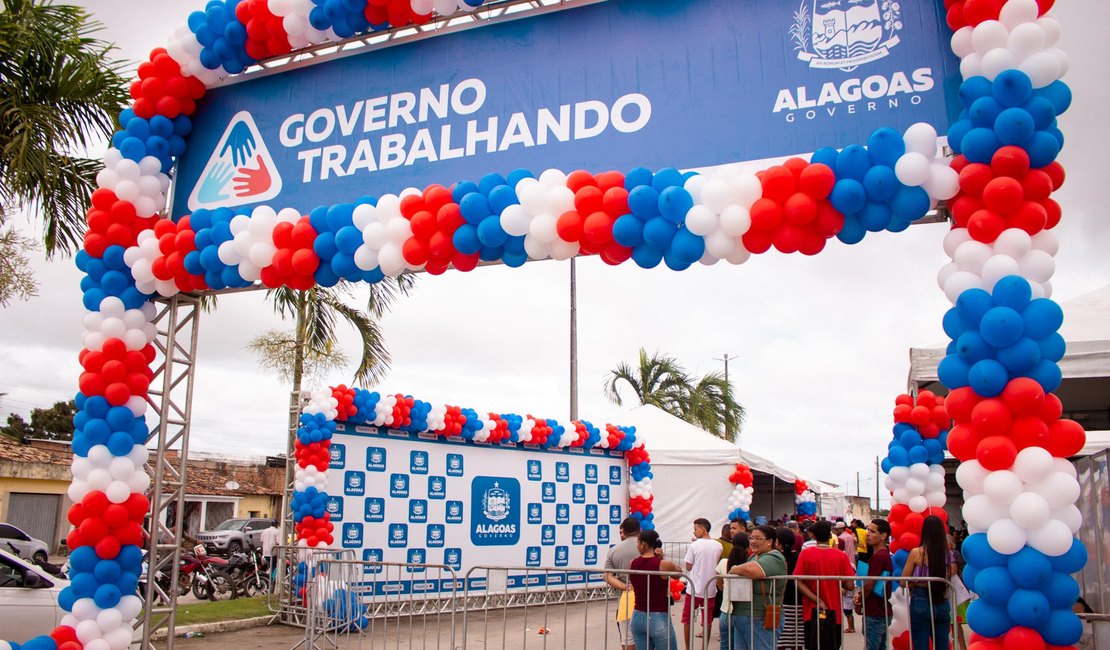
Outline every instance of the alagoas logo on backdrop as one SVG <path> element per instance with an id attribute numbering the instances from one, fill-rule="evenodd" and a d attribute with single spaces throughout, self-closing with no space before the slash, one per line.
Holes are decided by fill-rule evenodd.
<path id="1" fill-rule="evenodd" d="M 598 520 L 598 509 L 596 505 L 592 504 L 587 504 L 585 508 L 585 520 L 587 524 L 596 524 Z"/>
<path id="2" fill-rule="evenodd" d="M 541 526 L 541 544 L 545 546 L 554 545 L 555 541 L 555 525 L 546 524 Z"/>
<path id="3" fill-rule="evenodd" d="M 572 544 L 577 545 L 581 545 L 585 544 L 585 526 L 583 525 L 576 524 L 572 526 Z"/>
<path id="4" fill-rule="evenodd" d="M 418 565 L 426 563 L 426 550 L 419 548 L 408 549 L 406 557 L 407 563 L 411 565 Z M 426 569 L 423 567 L 408 566 L 405 571 L 412 573 L 423 573 Z"/>
<path id="5" fill-rule="evenodd" d="M 578 504 L 585 503 L 585 492 L 586 492 L 584 484 L 574 484 L 572 490 L 572 502 Z"/>
<path id="6" fill-rule="evenodd" d="M 427 451 L 415 451 L 410 452 L 410 472 L 413 474 L 427 474 L 429 470 L 429 459 Z"/>
<path id="7" fill-rule="evenodd" d="M 609 467 L 609 483 L 612 485 L 620 485 L 622 480 L 622 474 L 621 469 L 618 465 L 614 465 Z"/>
<path id="8" fill-rule="evenodd" d="M 363 544 L 363 524 L 359 523 L 343 523 L 342 530 L 341 540 L 343 548 L 361 548 Z"/>
<path id="9" fill-rule="evenodd" d="M 530 481 L 542 481 L 542 465 L 540 460 L 527 460 L 527 479 Z"/>
<path id="10" fill-rule="evenodd" d="M 409 475 L 396 473 L 391 475 L 390 480 L 390 496 L 396 498 L 408 498 L 409 494 Z"/>
<path id="11" fill-rule="evenodd" d="M 814 68 L 833 68 L 849 71 L 859 66 L 885 57 L 900 41 L 898 33 L 903 29 L 900 0 L 807 0 L 803 0 L 794 15 L 794 24 L 787 30 L 800 59 Z"/>
<path id="12" fill-rule="evenodd" d="M 365 516 L 364 518 L 366 522 L 385 522 L 385 502 L 384 498 L 372 497 L 365 500 Z"/>
<path id="13" fill-rule="evenodd" d="M 569 482 L 570 478 L 569 473 L 569 464 L 565 462 L 556 462 L 556 482 Z"/>
<path id="14" fill-rule="evenodd" d="M 597 534 L 599 544 L 608 544 L 610 539 L 609 527 L 605 525 L 599 525 L 598 528 L 598 536 Z"/>
<path id="15" fill-rule="evenodd" d="M 463 501 L 451 500 L 451 501 L 447 501 L 445 511 L 446 512 L 445 519 L 446 523 L 451 524 L 463 523 Z"/>
<path id="16" fill-rule="evenodd" d="M 464 457 L 460 454 L 447 454 L 447 476 L 460 477 L 464 475 Z"/>
<path id="17" fill-rule="evenodd" d="M 597 501 L 601 504 L 609 504 L 609 487 L 604 485 L 598 485 L 598 496 Z"/>
<path id="18" fill-rule="evenodd" d="M 366 453 L 366 469 L 369 471 L 384 472 L 386 468 L 387 452 L 385 448 L 379 447 L 368 447 Z"/>
<path id="19" fill-rule="evenodd" d="M 564 567 L 569 565 L 569 550 L 567 546 L 557 546 L 555 550 L 555 567 Z"/>
<path id="20" fill-rule="evenodd" d="M 189 210 L 231 207 L 256 203 L 275 198 L 280 194 L 282 187 L 281 176 L 252 116 L 248 111 L 241 111 L 233 116 L 208 160 L 188 200 Z"/>
<path id="21" fill-rule="evenodd" d="M 342 521 L 343 517 L 343 498 L 338 496 L 329 496 L 326 505 L 326 511 L 330 516 L 330 521 L 337 522 Z"/>
<path id="22" fill-rule="evenodd" d="M 520 538 L 520 484 L 516 478 L 479 476 L 472 481 L 471 536 L 472 543 L 478 546 L 511 546 L 517 544 Z"/>
<path id="23" fill-rule="evenodd" d="M 543 482 L 541 487 L 542 493 L 541 500 L 545 503 L 554 503 L 556 498 L 555 484 L 552 482 Z"/>
<path id="24" fill-rule="evenodd" d="M 426 544 L 429 548 L 443 547 L 445 542 L 445 527 L 441 524 L 430 524 L 427 529 Z"/>
<path id="25" fill-rule="evenodd" d="M 527 523 L 532 524 L 538 524 L 542 523 L 542 505 L 538 503 L 531 503 L 528 505 L 527 518 Z"/>
<path id="26" fill-rule="evenodd" d="M 621 509 L 619 505 L 611 505 L 609 511 L 610 513 L 609 518 L 611 524 L 620 524 L 622 520 L 622 514 Z"/>
<path id="27" fill-rule="evenodd" d="M 540 566 L 541 560 L 541 548 L 536 546 L 529 546 L 526 551 L 526 566 L 531 567 L 536 567 Z"/>
<path id="28" fill-rule="evenodd" d="M 329 451 L 330 455 L 329 469 L 345 469 L 345 445 L 337 443 L 333 443 L 330 447 Z"/>
<path id="29" fill-rule="evenodd" d="M 365 493 L 365 476 L 363 472 L 359 471 L 345 471 L 344 488 L 344 494 L 348 496 L 363 496 Z"/>
<path id="30" fill-rule="evenodd" d="M 380 548 L 368 548 L 363 550 L 362 558 L 364 562 L 380 563 L 383 559 L 383 550 Z M 363 570 L 364 574 L 375 574 L 383 572 L 384 567 L 379 564 L 365 564 Z"/>
<path id="31" fill-rule="evenodd" d="M 393 523 L 389 524 L 387 536 L 388 538 L 388 546 L 392 548 L 403 548 L 407 547 L 407 538 L 408 528 L 407 524 L 401 523 Z"/>
<path id="32" fill-rule="evenodd" d="M 585 565 L 593 565 L 597 563 L 598 559 L 597 546 L 593 545 L 586 545 L 584 555 Z"/>
<path id="33" fill-rule="evenodd" d="M 592 484 L 598 482 L 598 475 L 597 466 L 593 464 L 587 464 L 585 467 L 585 481 Z"/>
<path id="34" fill-rule="evenodd" d="M 446 495 L 446 482 L 445 477 L 439 476 L 431 476 L 428 480 L 428 495 L 429 499 L 445 499 Z"/>
<path id="35" fill-rule="evenodd" d="M 408 517 L 409 523 L 426 523 L 428 519 L 427 501 L 420 499 L 413 499 L 409 501 L 409 510 Z"/>
<path id="36" fill-rule="evenodd" d="M 569 524 L 570 518 L 570 509 L 568 504 L 557 504 L 556 509 L 556 524 Z"/>

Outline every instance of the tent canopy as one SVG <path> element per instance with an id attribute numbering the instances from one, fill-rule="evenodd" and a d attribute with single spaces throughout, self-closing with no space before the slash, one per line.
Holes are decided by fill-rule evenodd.
<path id="1" fill-rule="evenodd" d="M 1063 303 L 1064 320 L 1060 332 L 1067 343 L 1067 352 L 1059 364 L 1064 381 L 1056 393 L 1063 403 L 1066 417 L 1077 421 L 1089 431 L 1104 431 L 1110 429 L 1110 284 L 1100 289 Z M 928 390 L 940 394 L 948 392 L 938 380 L 937 367 L 947 352 L 944 345 L 928 348 L 910 348 L 909 390 Z"/>

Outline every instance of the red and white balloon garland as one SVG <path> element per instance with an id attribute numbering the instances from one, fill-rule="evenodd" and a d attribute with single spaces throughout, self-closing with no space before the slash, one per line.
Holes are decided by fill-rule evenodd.
<path id="1" fill-rule="evenodd" d="M 815 494 L 810 490 L 807 482 L 802 479 L 796 479 L 794 485 L 795 493 L 796 515 L 798 521 L 814 521 L 817 517 L 817 507 Z"/>
<path id="2" fill-rule="evenodd" d="M 735 519 L 740 519 L 746 521 L 750 521 L 750 509 L 754 492 L 753 486 L 754 478 L 750 467 L 744 463 L 737 463 L 735 470 L 729 475 L 729 480 L 733 487 L 728 499 L 728 511 L 727 518 L 730 522 Z"/>

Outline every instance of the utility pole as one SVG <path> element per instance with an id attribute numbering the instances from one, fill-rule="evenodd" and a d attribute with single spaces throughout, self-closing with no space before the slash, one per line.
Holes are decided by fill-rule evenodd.
<path id="1" fill-rule="evenodd" d="M 725 353 L 723 358 L 713 358 L 714 360 L 723 361 L 724 365 L 724 378 L 730 394 L 731 394 L 731 385 L 729 381 L 729 368 L 728 368 L 730 359 L 735 359 L 735 356 L 730 357 L 729 353 Z M 733 439 L 726 421 L 726 427 L 725 434 L 728 441 Z"/>
<path id="2" fill-rule="evenodd" d="M 578 418 L 577 346 L 576 305 L 576 274 L 575 259 L 571 257 L 570 262 L 570 420 L 575 422 Z"/>
<path id="3" fill-rule="evenodd" d="M 875 467 L 876 475 L 875 479 L 876 483 L 876 512 L 881 511 L 880 502 L 880 465 L 879 458 L 877 455 L 875 458 Z"/>
<path id="4" fill-rule="evenodd" d="M 860 472 L 857 471 L 856 474 L 857 489 L 856 494 L 857 497 L 861 495 L 860 478 Z"/>

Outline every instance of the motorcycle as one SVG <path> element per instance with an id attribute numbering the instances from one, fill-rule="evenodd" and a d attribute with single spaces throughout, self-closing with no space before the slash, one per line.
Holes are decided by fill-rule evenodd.
<path id="1" fill-rule="evenodd" d="M 253 597 L 263 595 L 270 591 L 271 581 L 268 564 L 261 555 L 261 549 L 257 548 L 248 553 L 242 552 L 233 553 L 229 558 L 229 567 L 228 572 L 235 580 L 236 587 L 240 595 L 247 597 Z"/>
<path id="2" fill-rule="evenodd" d="M 6 543 L 13 555 L 28 561 L 37 566 L 50 575 L 63 579 L 68 579 L 64 566 L 56 565 L 46 561 L 39 561 L 34 557 L 29 559 L 22 556 L 18 548 L 10 542 Z"/>
<path id="3" fill-rule="evenodd" d="M 199 544 L 193 548 L 194 554 L 183 554 L 180 570 L 182 574 L 192 574 L 191 589 L 194 596 L 201 600 L 219 600 L 234 599 L 238 597 L 238 591 L 235 580 L 227 571 L 229 563 L 226 559 L 209 556 L 204 546 Z"/>

